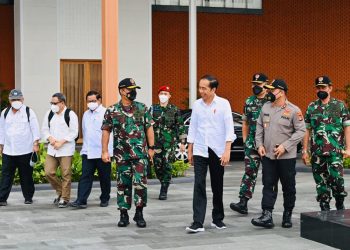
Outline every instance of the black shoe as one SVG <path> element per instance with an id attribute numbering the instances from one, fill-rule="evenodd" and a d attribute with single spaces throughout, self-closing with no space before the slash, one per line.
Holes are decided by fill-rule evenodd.
<path id="1" fill-rule="evenodd" d="M 61 200 L 58 204 L 58 208 L 65 208 L 69 206 L 69 201 Z"/>
<path id="2" fill-rule="evenodd" d="M 53 204 L 58 205 L 60 201 L 61 196 L 58 196 L 58 197 L 54 199 Z"/>
<path id="3" fill-rule="evenodd" d="M 107 201 L 102 202 L 101 200 L 100 205 L 100 207 L 108 207 L 109 203 L 108 201 Z"/>
<path id="4" fill-rule="evenodd" d="M 24 204 L 32 204 L 33 202 L 33 200 L 31 199 L 25 199 Z"/>
<path id="5" fill-rule="evenodd" d="M 216 228 L 217 229 L 225 229 L 227 228 L 225 224 L 221 221 L 213 221 L 211 224 L 211 226 Z"/>
<path id="6" fill-rule="evenodd" d="M 263 210 L 262 215 L 258 218 L 253 218 L 251 221 L 251 223 L 255 226 L 257 226 L 267 228 L 273 228 L 274 226 L 273 220 L 272 217 L 272 212 L 268 210 Z"/>
<path id="7" fill-rule="evenodd" d="M 70 204 L 68 205 L 73 208 L 80 209 L 85 209 L 87 208 L 87 204 L 82 204 L 78 201 L 77 200 L 73 202 L 68 203 Z"/>
<path id="8" fill-rule="evenodd" d="M 194 222 L 190 225 L 192 226 L 186 227 L 185 231 L 186 230 L 188 232 L 193 233 L 202 232 L 206 231 L 205 230 L 202 224 L 198 222 Z"/>
<path id="9" fill-rule="evenodd" d="M 321 211 L 330 211 L 330 207 L 329 202 L 325 201 L 320 201 L 320 205 Z"/>
<path id="10" fill-rule="evenodd" d="M 135 215 L 133 219 L 136 222 L 137 226 L 141 228 L 145 228 L 146 227 L 146 223 L 143 217 L 143 207 L 138 207 L 137 206 Z"/>
<path id="11" fill-rule="evenodd" d="M 120 221 L 118 223 L 118 227 L 127 227 L 125 226 L 129 225 L 129 218 L 128 213 L 126 209 L 121 209 L 120 212 Z"/>
<path id="12" fill-rule="evenodd" d="M 231 209 L 241 214 L 248 214 L 248 210 L 247 203 L 249 199 L 245 197 L 241 197 L 243 198 L 240 198 L 240 202 L 236 203 L 231 203 L 230 206 Z"/>
<path id="13" fill-rule="evenodd" d="M 292 227 L 292 223 L 291 219 L 292 215 L 292 211 L 284 211 L 283 214 L 282 223 L 282 227 L 285 228 L 290 228 Z"/>
<path id="14" fill-rule="evenodd" d="M 169 184 L 170 183 L 161 183 L 161 187 L 159 196 L 159 200 L 167 200 L 167 195 Z"/>
<path id="15" fill-rule="evenodd" d="M 0 201 L 0 206 L 7 206 L 7 201 Z"/>
<path id="16" fill-rule="evenodd" d="M 345 210 L 344 201 L 344 197 L 338 197 L 336 198 L 336 202 L 335 206 L 336 204 L 336 209 L 339 210 Z"/>

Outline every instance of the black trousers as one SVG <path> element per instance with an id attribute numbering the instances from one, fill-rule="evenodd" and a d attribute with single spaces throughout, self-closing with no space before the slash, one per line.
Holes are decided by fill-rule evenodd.
<path id="1" fill-rule="evenodd" d="M 206 188 L 206 179 L 208 167 L 209 164 L 210 177 L 211 181 L 211 187 L 213 194 L 213 204 L 212 217 L 213 221 L 220 221 L 224 219 L 223 196 L 223 185 L 224 167 L 220 165 L 220 160 L 218 156 L 209 148 L 209 157 L 195 156 L 193 157 L 194 161 L 194 167 L 195 179 L 193 197 L 193 218 L 194 222 L 204 223 L 205 216 L 206 212 L 207 201 Z"/>
<path id="2" fill-rule="evenodd" d="M 31 153 L 17 156 L 12 156 L 4 154 L 2 156 L 2 177 L 0 183 L 0 201 L 7 201 L 12 187 L 15 174 L 17 168 L 18 168 L 22 193 L 26 201 L 27 200 L 32 199 L 35 191 L 34 183 L 32 175 L 33 175 L 33 167 L 30 166 L 30 161 Z"/>
<path id="3" fill-rule="evenodd" d="M 93 181 L 95 171 L 97 168 L 100 182 L 101 193 L 100 198 L 101 202 L 105 202 L 109 201 L 110 197 L 111 185 L 111 163 L 104 163 L 101 158 L 95 159 L 87 159 L 87 155 L 82 155 L 82 175 L 80 178 L 78 186 L 78 195 L 77 200 L 79 204 L 87 204 L 87 200 L 91 192 Z"/>
<path id="4" fill-rule="evenodd" d="M 266 157 L 263 157 L 262 162 L 262 170 L 263 192 L 263 196 L 261 204 L 263 210 L 273 210 L 277 197 L 278 192 L 276 188 L 279 180 L 281 181 L 284 200 L 284 210 L 292 211 L 295 205 L 296 195 L 296 187 L 295 189 L 296 182 L 295 180 L 296 172 L 295 168 L 296 160 L 295 158 L 290 159 L 286 159 L 272 160 Z"/>

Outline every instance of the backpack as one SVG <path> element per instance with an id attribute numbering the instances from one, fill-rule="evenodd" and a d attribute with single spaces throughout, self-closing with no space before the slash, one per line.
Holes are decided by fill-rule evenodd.
<path id="1" fill-rule="evenodd" d="M 30 122 L 30 109 L 27 105 L 26 107 L 26 111 L 28 122 Z M 5 120 L 7 116 L 11 108 L 12 107 L 7 107 L 4 113 L 4 118 Z M 1 112 L 0 115 L 1 117 Z"/>
<path id="2" fill-rule="evenodd" d="M 68 127 L 69 127 L 70 123 L 70 118 L 69 114 L 72 110 L 68 108 L 65 111 L 64 115 L 64 119 Z M 51 110 L 48 116 L 48 126 L 50 129 L 50 122 L 52 119 L 54 115 L 54 114 Z M 75 139 L 76 142 L 79 138 L 79 133 L 78 131 L 78 135 Z"/>

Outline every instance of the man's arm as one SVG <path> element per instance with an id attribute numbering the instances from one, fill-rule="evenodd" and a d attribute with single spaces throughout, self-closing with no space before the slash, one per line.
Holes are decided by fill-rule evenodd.
<path id="1" fill-rule="evenodd" d="M 248 122 L 245 120 L 243 120 L 242 125 L 242 132 L 243 142 L 244 144 L 247 138 L 249 129 Z"/>
<path id="2" fill-rule="evenodd" d="M 151 126 L 147 128 L 146 132 L 148 145 L 151 147 L 154 147 L 155 143 L 154 142 L 154 131 L 153 126 Z M 148 153 L 151 161 L 153 162 L 154 152 L 154 148 L 149 148 Z"/>
<path id="3" fill-rule="evenodd" d="M 306 166 L 309 161 L 310 157 L 308 149 L 309 147 L 310 134 L 310 130 L 308 127 L 305 132 L 305 134 L 303 138 L 303 142 L 302 155 L 302 159 L 304 164 L 305 164 Z"/>
<path id="4" fill-rule="evenodd" d="M 265 156 L 266 153 L 265 148 L 263 144 L 264 133 L 263 122 L 263 112 L 261 112 L 258 119 L 257 118 L 256 129 L 255 137 L 256 147 L 260 156 Z"/>
<path id="5" fill-rule="evenodd" d="M 108 147 L 110 135 L 110 131 L 106 130 L 103 130 L 102 133 L 102 157 L 101 155 L 103 162 L 105 162 L 106 163 L 111 161 L 110 156 L 108 151 Z"/>

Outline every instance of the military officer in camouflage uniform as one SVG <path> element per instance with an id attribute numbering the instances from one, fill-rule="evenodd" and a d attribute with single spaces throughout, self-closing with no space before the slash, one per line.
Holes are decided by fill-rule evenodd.
<path id="1" fill-rule="evenodd" d="M 242 128 L 243 140 L 245 143 L 245 172 L 242 178 L 239 194 L 240 201 L 237 203 L 231 203 L 230 206 L 231 209 L 238 212 L 242 214 L 247 214 L 248 210 L 247 203 L 250 198 L 251 200 L 254 190 L 257 176 L 261 160 L 255 146 L 255 140 L 256 122 L 259 116 L 262 106 L 267 102 L 267 98 L 265 98 L 267 91 L 264 87 L 268 81 L 268 77 L 262 73 L 258 73 L 253 75 L 252 84 L 252 90 L 254 95 L 248 97 L 245 103 L 244 107 L 242 121 L 243 119 Z"/>
<path id="2" fill-rule="evenodd" d="M 305 120 L 307 131 L 304 138 L 303 145 L 303 160 L 305 164 L 310 156 L 308 150 L 309 140 L 311 137 L 311 143 L 310 147 L 311 155 L 311 162 L 317 193 L 317 201 L 320 203 L 321 211 L 330 211 L 331 190 L 336 202 L 335 203 L 337 210 L 344 210 L 344 198 L 348 193 L 344 190 L 343 167 L 343 153 L 346 158 L 350 155 L 350 115 L 348 109 L 343 102 L 330 96 L 332 89 L 332 81 L 326 76 L 319 76 L 315 81 L 317 91 L 317 95 L 319 99 L 310 103 L 306 111 Z M 344 147 L 344 138 L 345 136 L 346 147 Z"/>
<path id="3" fill-rule="evenodd" d="M 120 220 L 117 225 L 120 227 L 126 227 L 129 223 L 129 217 L 127 211 L 131 208 L 132 196 L 132 187 L 134 187 L 134 201 L 136 208 L 136 212 L 133 219 L 137 224 L 138 227 L 146 227 L 146 223 L 143 217 L 143 208 L 147 203 L 147 174 L 148 154 L 152 162 L 154 151 L 154 141 L 153 120 L 145 104 L 135 101 L 136 95 L 136 89 L 140 89 L 131 78 L 126 78 L 119 83 L 119 92 L 121 96 L 121 101 L 109 107 L 106 111 L 102 127 L 103 132 L 102 139 L 102 160 L 106 162 L 110 161 L 110 156 L 108 152 L 109 133 L 113 132 L 114 141 L 113 150 L 117 165 L 117 186 L 118 190 L 117 197 L 117 202 L 120 212 Z"/>
<path id="4" fill-rule="evenodd" d="M 181 140 L 180 150 L 185 151 L 186 136 L 184 123 L 179 110 L 175 105 L 169 103 L 169 99 L 171 98 L 169 86 L 161 86 L 158 91 L 159 100 L 159 104 L 155 104 L 150 107 L 150 113 L 152 114 L 154 122 L 155 122 L 153 126 L 155 135 L 155 146 L 154 165 L 156 174 L 161 184 L 161 187 L 159 196 L 159 200 L 167 200 L 167 193 L 172 174 L 172 168 L 171 164 L 175 161 L 175 150 L 177 145 Z"/>

